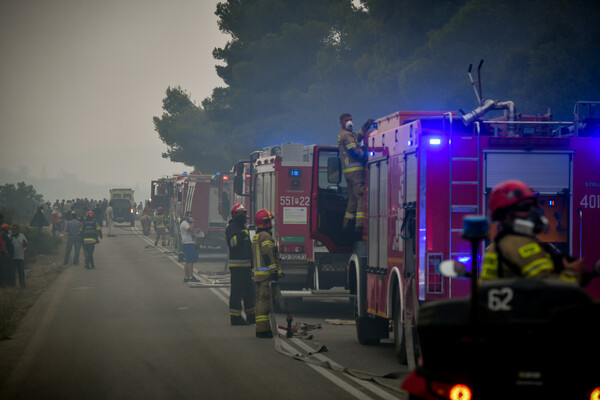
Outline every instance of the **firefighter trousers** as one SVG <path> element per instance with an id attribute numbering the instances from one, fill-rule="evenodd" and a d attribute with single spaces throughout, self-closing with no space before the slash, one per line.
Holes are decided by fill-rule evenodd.
<path id="1" fill-rule="evenodd" d="M 346 228 L 350 222 L 350 221 L 355 220 L 355 227 L 362 227 L 364 223 L 364 210 L 365 174 L 365 170 L 360 171 L 355 171 L 344 174 L 348 186 L 349 198 L 343 221 L 343 227 Z"/>
<path id="2" fill-rule="evenodd" d="M 230 268 L 231 280 L 231 285 L 229 303 L 229 312 L 231 317 L 241 316 L 242 309 L 244 310 L 247 318 L 253 321 L 255 313 L 255 304 L 256 300 L 255 289 L 253 280 L 251 267 L 235 267 Z"/>
<path id="3" fill-rule="evenodd" d="M 159 240 L 162 236 L 162 245 L 164 246 L 166 242 L 166 228 L 164 227 L 159 227 L 155 229 L 157 237 L 156 238 L 155 242 L 155 246 L 158 245 Z"/>
<path id="4" fill-rule="evenodd" d="M 271 299 L 270 279 L 266 279 L 256 283 L 257 300 L 256 303 L 256 332 L 258 333 L 271 331 L 269 316 Z"/>
<path id="5" fill-rule="evenodd" d="M 83 247 L 85 258 L 85 267 L 89 269 L 90 268 L 95 268 L 94 260 L 93 255 L 95 248 L 96 243 L 85 243 L 84 242 Z"/>

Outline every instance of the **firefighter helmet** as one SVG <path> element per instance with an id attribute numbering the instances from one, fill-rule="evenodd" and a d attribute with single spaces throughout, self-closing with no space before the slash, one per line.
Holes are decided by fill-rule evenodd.
<path id="1" fill-rule="evenodd" d="M 164 213 L 163 212 L 163 207 L 158 207 L 157 209 L 157 213 L 160 214 Z"/>
<path id="2" fill-rule="evenodd" d="M 500 183 L 493 189 L 490 197 L 489 206 L 493 220 L 498 220 L 500 217 L 500 212 L 505 209 L 515 205 L 525 200 L 535 200 L 535 194 L 529 186 L 523 182 L 518 180 L 509 180 Z"/>
<path id="3" fill-rule="evenodd" d="M 88 211 L 86 214 L 86 218 L 91 219 L 95 217 L 95 215 L 92 211 Z"/>
<path id="4" fill-rule="evenodd" d="M 274 218 L 274 214 L 270 211 L 265 209 L 260 209 L 256 214 L 254 219 L 256 226 L 257 229 L 268 228 L 272 227 L 272 222 L 270 221 Z"/>
<path id="5" fill-rule="evenodd" d="M 243 204 L 239 203 L 235 203 L 231 209 L 231 216 L 234 217 L 236 213 L 241 212 L 247 213 L 247 209 L 245 208 Z"/>

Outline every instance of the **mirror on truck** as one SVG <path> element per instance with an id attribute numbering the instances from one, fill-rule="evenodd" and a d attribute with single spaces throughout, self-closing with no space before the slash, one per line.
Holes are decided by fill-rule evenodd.
<path id="1" fill-rule="evenodd" d="M 335 184 L 339 184 L 341 181 L 341 162 L 340 158 L 336 157 L 331 157 L 327 159 L 327 177 L 328 183 Z"/>
<path id="2" fill-rule="evenodd" d="M 239 162 L 235 165 L 234 170 L 234 177 L 233 186 L 234 192 L 238 195 L 243 195 L 244 178 L 245 168 L 244 162 Z"/>

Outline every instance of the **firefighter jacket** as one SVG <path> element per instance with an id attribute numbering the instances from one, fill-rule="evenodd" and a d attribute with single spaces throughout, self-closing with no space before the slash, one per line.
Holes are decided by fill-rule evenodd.
<path id="1" fill-rule="evenodd" d="M 156 214 L 154 218 L 154 228 L 157 229 L 162 229 L 166 228 L 166 221 L 167 217 L 163 214 Z"/>
<path id="2" fill-rule="evenodd" d="M 228 246 L 229 256 L 228 263 L 230 268 L 246 267 L 251 268 L 252 266 L 252 244 L 250 240 L 250 236 L 248 231 L 244 225 L 242 225 L 232 218 L 228 224 L 225 231 L 226 241 Z"/>
<path id="3" fill-rule="evenodd" d="M 534 278 L 557 277 L 563 280 L 576 283 L 580 280 L 579 274 L 575 271 L 569 270 L 563 270 L 557 273 L 557 270 L 562 269 L 562 265 L 554 267 L 556 262 L 562 263 L 562 258 L 555 260 L 540 241 L 534 237 L 510 233 L 502 236 L 489 245 L 485 253 L 481 278 L 488 279 L 509 278 L 513 277 Z M 502 267 L 501 276 L 499 276 L 499 263 Z"/>
<path id="4" fill-rule="evenodd" d="M 101 229 L 95 220 L 90 221 L 86 220 L 82 224 L 80 229 L 82 240 L 84 244 L 95 244 L 99 242 L 99 238 L 102 238 L 102 233 Z"/>
<path id="5" fill-rule="evenodd" d="M 260 231 L 252 238 L 252 250 L 255 269 L 254 276 L 256 282 L 260 282 L 277 277 L 283 276 L 281 269 L 281 262 L 277 246 L 271 235 L 268 231 Z"/>
<path id="6" fill-rule="evenodd" d="M 364 135 L 361 131 L 357 133 L 342 129 L 338 134 L 337 140 L 340 153 L 340 157 L 342 162 L 342 167 L 344 174 L 356 171 L 364 171 L 365 169 L 364 161 L 352 155 L 350 150 L 354 149 L 360 151 L 359 143 L 363 140 Z"/>

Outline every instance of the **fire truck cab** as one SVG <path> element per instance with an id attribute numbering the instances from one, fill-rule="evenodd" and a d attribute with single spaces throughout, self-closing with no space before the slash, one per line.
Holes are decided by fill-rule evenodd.
<path id="1" fill-rule="evenodd" d="M 317 198 L 313 200 L 315 219 L 330 222 L 314 226 L 331 251 L 351 251 L 348 267 L 348 285 L 355 296 L 356 326 L 359 343 L 374 344 L 389 336 L 389 323 L 392 322 L 396 353 L 400 360 L 414 359 L 417 347 L 414 323 L 420 302 L 466 296 L 470 289 L 468 279 L 443 277 L 439 271 L 440 262 L 454 258 L 471 268 L 470 243 L 461 238 L 464 216 L 475 214 L 486 215 L 488 198 L 494 185 L 508 179 L 519 179 L 530 185 L 537 194 L 539 208 L 549 220 L 548 229 L 538 237 L 543 241 L 551 242 L 563 252 L 586 259 L 589 269 L 600 256 L 600 246 L 596 244 L 597 227 L 600 222 L 600 158 L 596 156 L 600 145 L 600 132 L 594 124 L 594 107 L 589 107 L 587 123 L 550 121 L 550 116 L 522 116 L 511 111 L 510 115 L 488 120 L 479 119 L 489 110 L 499 109 L 500 103 L 486 104 L 486 111 L 481 107 L 462 117 L 450 112 L 397 112 L 377 120 L 377 127 L 365 139 L 368 153 L 365 197 L 367 221 L 362 238 L 346 248 L 341 233 L 341 219 L 335 210 L 345 206 L 332 191 L 325 193 L 332 201 L 320 197 L 323 193 L 312 189 Z M 594 298 L 600 298 L 600 285 L 595 281 L 586 288 Z M 334 162 L 329 162 L 328 177 L 339 175 Z M 587 102 L 580 104 L 576 110 L 586 110 Z"/>
<path id="2" fill-rule="evenodd" d="M 252 153 L 249 161 L 237 163 L 234 190 L 238 196 L 250 194 L 250 204 L 249 215 L 252 225 L 254 214 L 261 209 L 271 210 L 275 215 L 273 234 L 278 245 L 285 277 L 280 281 L 283 296 L 290 297 L 347 295 L 345 269 L 349 254 L 336 254 L 331 252 L 320 242 L 311 239 L 309 227 L 311 222 L 310 210 L 311 198 L 311 186 L 314 179 L 323 181 L 327 172 L 326 164 L 320 168 L 314 168 L 313 161 L 314 153 L 321 147 L 294 143 L 286 143 L 279 146 L 274 146 Z"/>

